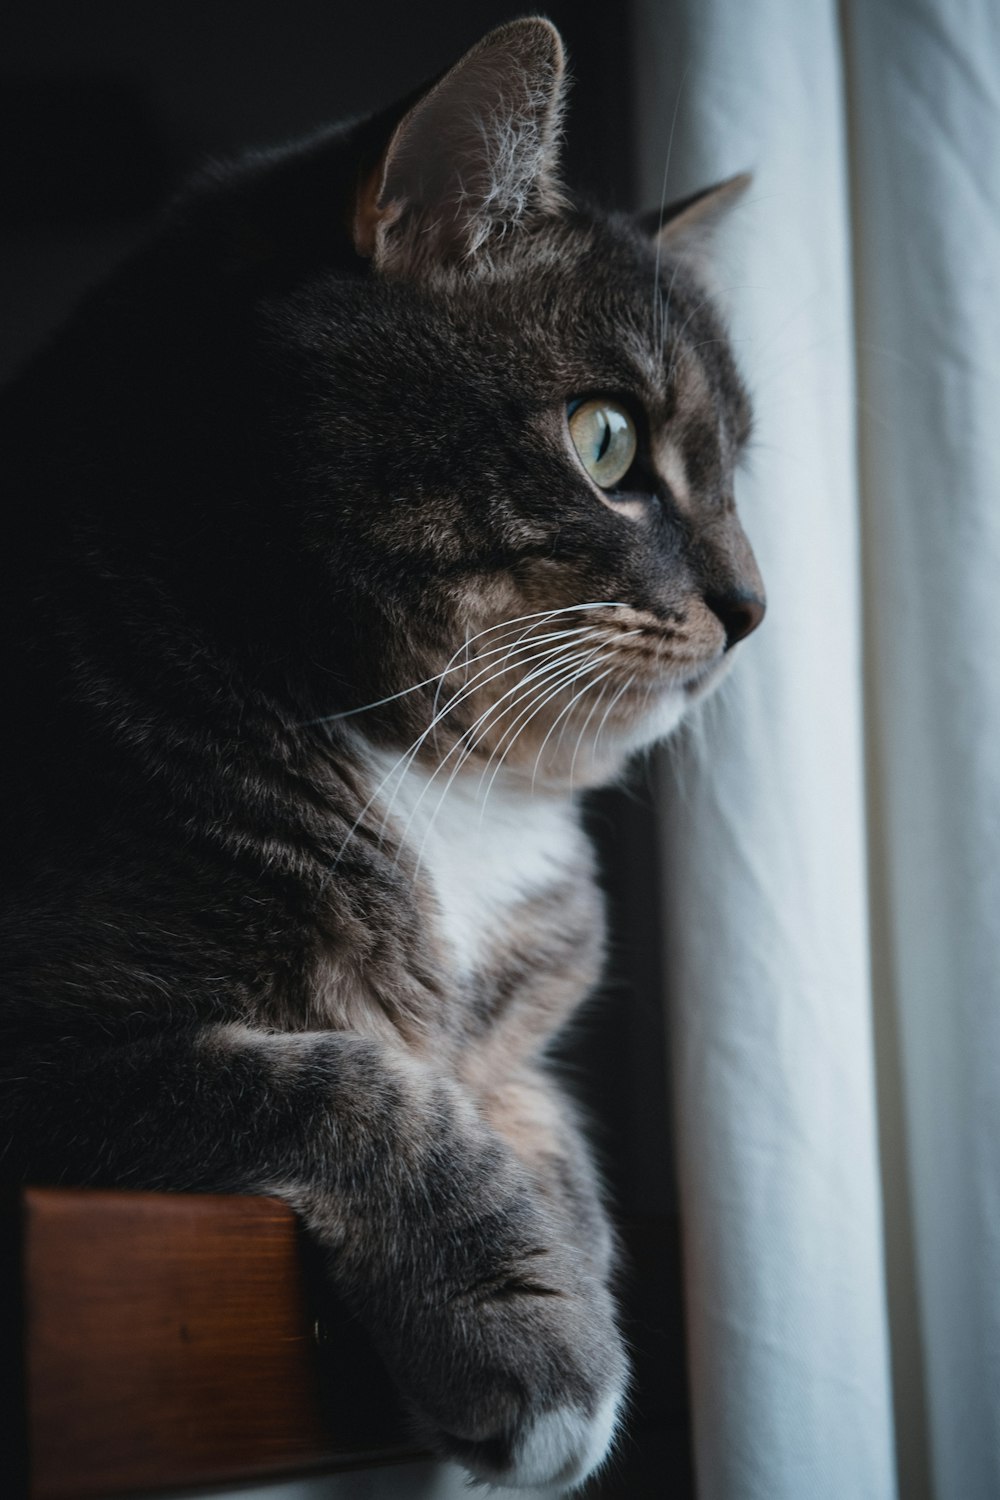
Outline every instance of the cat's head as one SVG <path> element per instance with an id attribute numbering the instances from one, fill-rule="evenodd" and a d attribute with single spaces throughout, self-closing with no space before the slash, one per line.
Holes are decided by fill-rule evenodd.
<path id="1" fill-rule="evenodd" d="M 594 782 L 616 770 L 628 750 L 667 732 L 722 671 L 730 647 L 755 628 L 764 611 L 762 581 L 733 505 L 733 471 L 750 427 L 749 405 L 721 322 L 699 278 L 691 245 L 741 185 L 732 182 L 664 213 L 655 225 L 577 204 L 561 188 L 557 163 L 565 65 L 559 35 L 547 21 L 528 18 L 493 31 L 432 86 L 392 112 L 206 177 L 177 213 L 187 236 L 215 247 L 217 287 L 242 285 L 249 334 L 240 344 L 240 387 L 254 391 L 241 426 L 247 495 L 228 498 L 228 522 L 256 569 L 262 632 L 279 606 L 285 617 L 282 651 L 300 650 L 316 715 L 358 727 L 384 746 L 480 774 L 486 761 L 552 785 Z"/>

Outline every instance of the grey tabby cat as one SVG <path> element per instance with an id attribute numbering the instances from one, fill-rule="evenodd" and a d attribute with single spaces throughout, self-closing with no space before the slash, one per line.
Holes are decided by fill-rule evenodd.
<path id="1" fill-rule="evenodd" d="M 603 913 L 576 793 L 614 777 L 632 751 L 666 734 L 714 682 L 763 613 L 761 580 L 733 507 L 733 471 L 751 419 L 728 343 L 687 252 L 739 182 L 667 211 L 655 228 L 572 201 L 556 174 L 564 56 L 553 26 L 530 18 L 495 30 L 431 87 L 382 115 L 202 174 L 169 209 L 157 231 L 6 393 L 0 423 L 4 470 L 21 521 L 0 563 L 9 660 L 4 667 L 4 960 L 0 1109 L 8 1180 L 278 1195 L 296 1208 L 323 1251 L 333 1283 L 369 1329 L 425 1442 L 485 1481 L 563 1489 L 580 1484 L 607 1456 L 622 1410 L 628 1370 L 610 1289 L 615 1249 L 588 1149 L 545 1051 L 601 974 Z"/>

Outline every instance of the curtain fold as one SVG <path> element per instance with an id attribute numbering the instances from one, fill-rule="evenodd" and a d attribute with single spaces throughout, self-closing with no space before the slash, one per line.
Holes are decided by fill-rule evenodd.
<path id="1" fill-rule="evenodd" d="M 1000 1495 L 1000 753 L 1000 429 L 1000 10 L 995 4 L 930 0 L 871 5 L 852 0 L 847 8 L 848 102 L 854 127 L 855 237 L 859 305 L 856 331 L 862 411 L 861 477 L 868 580 L 869 721 L 871 726 L 880 958 L 899 1048 L 901 1151 L 912 1208 L 915 1303 L 923 1361 L 929 1491 L 943 1500 L 983 1500 Z"/>
<path id="2" fill-rule="evenodd" d="M 720 696 L 662 761 L 666 919 L 698 1490 L 701 1500 L 885 1497 L 992 1500 L 1000 1494 L 1000 320 L 1000 10 L 988 0 L 764 0 L 750 7 L 733 0 L 635 0 L 640 139 L 645 202 L 669 198 L 748 166 L 756 171 L 753 198 L 728 236 L 721 282 L 758 410 L 758 436 L 740 502 L 770 590 L 769 618 Z"/>
<path id="3" fill-rule="evenodd" d="M 930 875 L 938 834 L 920 807 L 936 774 L 942 816 L 951 804 L 929 704 L 942 690 L 920 672 L 931 654 L 945 677 L 973 653 L 960 618 L 936 637 L 928 614 L 924 639 L 899 594 L 917 611 L 943 584 L 935 548 L 949 551 L 950 597 L 963 589 L 965 558 L 945 520 L 916 538 L 920 507 L 933 505 L 949 463 L 939 405 L 909 399 L 898 374 L 926 334 L 910 306 L 929 303 L 928 270 L 899 221 L 900 177 L 917 165 L 904 114 L 883 87 L 888 54 L 918 30 L 909 4 L 856 4 L 849 15 L 831 1 L 735 0 L 637 1 L 635 10 L 643 200 L 652 205 L 749 166 L 756 174 L 751 198 L 727 234 L 720 283 L 758 410 L 757 441 L 739 494 L 769 590 L 769 616 L 719 697 L 662 763 L 667 943 L 698 1490 L 703 1500 L 918 1496 L 925 1481 L 926 1445 L 905 1426 L 923 1411 L 924 1379 L 897 1368 L 921 1350 L 920 1328 L 895 1340 L 901 1462 L 897 1465 L 888 1321 L 923 1303 L 906 1295 L 909 1191 L 883 1192 L 883 1168 L 894 1159 L 912 1176 L 915 1218 L 958 1209 L 960 1161 L 935 1133 L 930 1040 L 948 1049 L 922 998 L 930 991 L 940 1021 L 956 974 L 933 972 L 912 927 L 920 924 L 947 972 L 947 900 L 960 907 L 981 962 L 983 929 L 959 893 L 969 865 L 956 847 L 948 898 Z M 892 307 L 884 337 L 900 358 L 872 378 L 871 304 Z M 963 1062 L 948 1062 L 956 1151 L 979 1107 L 962 1098 Z M 897 1038 L 898 1109 L 876 1108 L 876 1034 L 880 1076 Z M 934 224 L 950 194 L 942 181 L 921 218 Z M 897 394 L 886 437 L 877 396 L 890 385 Z M 939 294 L 955 270 L 942 252 L 935 267 Z M 939 1495 L 1000 1494 L 1000 1490 L 941 1487 Z M 964 79 L 985 110 L 985 76 Z M 885 1150 L 888 1121 L 900 1124 L 893 1158 Z M 879 672 L 890 679 L 896 695 L 872 688 Z M 939 1376 L 946 1385 L 956 1362 L 944 1355 Z M 944 309 L 924 307 L 941 334 Z M 870 900 L 869 859 L 879 855 Z"/>

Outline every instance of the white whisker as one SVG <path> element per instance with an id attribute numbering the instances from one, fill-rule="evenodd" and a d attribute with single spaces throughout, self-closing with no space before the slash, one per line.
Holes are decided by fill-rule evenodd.
<path id="1" fill-rule="evenodd" d="M 689 312 L 677 335 L 667 375 L 667 386 L 669 386 L 673 376 L 677 360 L 681 350 L 681 341 L 687 328 L 702 307 L 706 306 L 709 300 L 706 296 Z"/>
<path id="2" fill-rule="evenodd" d="M 510 737 L 517 738 L 524 725 L 537 710 L 571 684 L 595 663 L 595 658 L 600 658 L 607 641 L 603 641 L 579 658 L 560 665 L 561 676 L 553 672 L 547 682 L 538 682 L 537 687 L 540 692 L 552 689 L 540 702 L 534 694 L 528 704 L 505 730 L 491 752 L 481 772 L 479 785 L 480 789 L 494 758 Z M 514 703 L 505 713 L 515 710 L 519 705 Z"/>
<path id="3" fill-rule="evenodd" d="M 509 663 L 494 671 L 495 662 L 476 674 L 433 718 L 412 744 L 401 754 L 382 778 L 354 821 L 343 842 L 330 872 L 336 869 L 347 845 L 389 782 L 401 766 L 400 779 L 437 725 L 466 697 L 512 669 Z M 533 660 L 566 652 L 567 647 L 561 645 L 549 648 L 528 659 Z M 398 789 L 398 784 L 383 815 L 380 826 L 380 839 L 383 835 Z M 525 643 L 525 649 L 536 644 L 533 639 Z"/>
<path id="4" fill-rule="evenodd" d="M 567 670 L 566 663 L 570 654 L 564 650 L 562 658 L 534 669 L 486 709 L 469 729 L 463 732 L 438 764 L 417 798 L 400 840 L 400 847 L 404 844 L 417 812 L 431 786 L 448 761 L 462 745 L 463 740 L 468 740 L 439 797 L 434 817 L 455 778 L 482 738 L 477 732 L 508 697 L 516 695 L 513 702 L 497 716 L 497 721 L 516 708 L 525 695 L 545 686 L 555 677 Z M 421 852 L 434 820 L 433 816 L 421 847 Z M 587 654 L 592 656 L 599 646 Z"/>
<path id="5" fill-rule="evenodd" d="M 663 311 L 663 318 L 659 343 L 659 359 L 662 364 L 668 330 L 670 305 L 675 282 L 681 263 L 679 258 L 675 263 L 668 289 Z"/>
<path id="6" fill-rule="evenodd" d="M 477 652 L 475 657 L 452 667 L 456 656 L 465 651 L 473 641 L 488 632 L 484 631 L 469 639 L 452 655 L 443 671 L 397 692 L 361 706 L 306 721 L 298 727 L 306 727 L 340 721 L 385 705 L 427 687 L 436 682 L 441 685 L 445 677 L 456 671 L 466 670 L 473 660 L 484 661 L 488 656 L 501 654 L 508 647 L 501 645 L 484 652 Z M 573 632 L 554 632 L 544 635 L 530 637 L 532 644 L 548 639 L 557 639 Z M 530 632 L 530 628 L 521 634 L 522 641 Z M 587 626 L 579 626 L 577 630 L 585 630 Z M 499 627 L 489 627 L 493 630 Z"/>
<path id="7" fill-rule="evenodd" d="M 685 65 L 678 88 L 672 115 L 663 175 L 661 189 L 653 285 L 653 342 L 658 344 L 662 355 L 667 313 L 669 309 L 669 293 L 666 308 L 662 307 L 659 291 L 659 275 L 662 246 L 662 233 L 666 203 L 667 184 L 675 130 L 679 108 L 689 65 Z M 658 339 L 657 334 L 657 312 L 662 314 L 663 319 L 662 330 Z"/>
<path id="8" fill-rule="evenodd" d="M 488 721 L 496 714 L 495 722 L 517 709 L 526 697 L 530 701 L 538 690 L 543 689 L 553 674 L 567 671 L 564 663 L 550 666 L 543 680 L 535 684 L 518 683 L 516 695 L 508 707 L 497 713 L 502 698 L 491 704 L 459 738 L 436 767 L 419 795 L 399 838 L 399 848 L 404 847 L 419 808 L 431 786 L 455 752 L 460 752 L 443 786 L 439 787 L 437 800 L 430 814 L 416 858 L 415 873 L 419 873 L 426 845 L 452 785 L 466 763 L 483 739 Z"/>
<path id="9" fill-rule="evenodd" d="M 630 689 L 635 680 L 636 674 L 632 674 L 627 681 L 615 694 L 610 701 L 602 717 L 601 722 L 594 737 L 593 746 L 595 756 L 601 734 L 606 726 L 609 717 L 619 699 Z"/>
<path id="10" fill-rule="evenodd" d="M 467 669 L 475 662 L 481 662 L 492 656 L 511 656 L 522 643 L 531 647 L 549 642 L 571 638 L 587 631 L 590 626 L 583 625 L 562 631 L 548 632 L 538 635 L 530 633 L 530 629 L 521 633 L 513 643 L 493 647 L 486 651 L 478 652 L 456 668 L 449 667 L 441 674 L 439 684 L 432 703 L 432 716 L 437 714 L 443 678 L 451 671 Z"/>
<path id="11" fill-rule="evenodd" d="M 601 657 L 600 648 L 590 654 L 591 658 L 598 656 L 598 660 L 585 662 L 569 673 L 561 680 L 543 697 L 528 708 L 505 732 L 491 754 L 480 777 L 479 790 L 494 758 L 507 738 L 512 736 L 499 758 L 482 799 L 480 817 L 481 822 L 490 792 L 502 767 L 504 761 L 523 731 L 535 716 L 559 693 L 569 687 L 588 671 L 600 666 L 607 657 Z"/>
<path id="12" fill-rule="evenodd" d="M 609 667 L 602 675 L 585 684 L 562 710 L 550 726 L 537 752 L 532 772 L 531 787 L 533 793 L 542 755 L 549 740 L 556 727 L 572 709 L 579 699 L 611 674 L 613 667 Z M 618 655 L 617 651 L 613 648 L 609 656 Z M 602 661 L 606 661 L 610 658 L 605 656 Z M 561 733 L 557 745 L 561 742 Z"/>
<path id="13" fill-rule="evenodd" d="M 436 683 L 431 720 L 384 774 L 351 825 L 332 864 L 330 874 L 335 871 L 349 843 L 394 777 L 397 781 L 380 821 L 379 840 L 384 836 L 400 784 L 417 755 L 439 724 L 473 693 L 484 688 L 504 674 L 535 661 L 542 662 L 501 696 L 458 739 L 432 773 L 431 782 L 454 752 L 462 747 L 459 768 L 478 743 L 475 735 L 491 716 L 502 717 L 519 706 L 527 690 L 534 692 L 563 670 L 581 645 L 600 636 L 600 628 L 595 633 L 586 624 L 561 630 L 534 634 L 535 625 L 548 623 L 562 616 L 601 609 L 628 608 L 622 601 L 582 601 L 497 622 L 466 639 L 452 656 L 443 671 L 422 682 L 359 708 L 309 721 L 314 724 L 329 723 L 378 707 Z M 437 708 L 444 679 L 454 671 L 467 671 L 475 663 L 484 663 L 441 708 Z M 526 625 L 515 641 L 492 646 L 469 657 L 469 647 L 489 637 L 507 636 Z M 513 693 L 518 696 L 498 715 L 497 710 Z M 456 656 L 464 655 L 465 660 L 454 666 Z M 542 650 L 535 652 L 534 648 L 545 643 Z M 487 659 L 501 657 L 500 663 Z"/>
<path id="14" fill-rule="evenodd" d="M 605 683 L 590 709 L 578 735 L 570 765 L 569 778 L 569 787 L 571 797 L 573 792 L 575 768 L 584 738 L 595 713 L 604 697 L 607 690 L 607 683 Z"/>
<path id="15" fill-rule="evenodd" d="M 475 674 L 473 678 L 439 710 L 409 749 L 400 757 L 380 784 L 368 805 L 375 799 L 398 768 L 402 767 L 391 795 L 384 809 L 379 828 L 380 841 L 384 837 L 403 778 L 429 737 L 437 727 L 460 703 L 504 676 L 515 667 L 520 667 L 534 661 L 542 660 L 543 665 L 532 670 L 523 681 L 531 681 L 538 673 L 548 671 L 554 664 L 548 659 L 565 655 L 570 648 L 564 644 L 536 652 L 512 664 L 508 655 L 499 667 L 495 663 Z M 525 650 L 535 645 L 534 639 L 529 639 L 520 649 Z M 496 701 L 501 702 L 516 689 L 516 685 Z M 445 762 L 454 751 L 454 745 L 445 756 Z M 458 744 L 468 733 L 468 729 L 459 737 Z M 573 641 L 574 648 L 583 642 Z M 583 639 L 593 638 L 592 631 L 589 638 L 585 633 Z M 436 776 L 438 767 L 431 777 Z"/>

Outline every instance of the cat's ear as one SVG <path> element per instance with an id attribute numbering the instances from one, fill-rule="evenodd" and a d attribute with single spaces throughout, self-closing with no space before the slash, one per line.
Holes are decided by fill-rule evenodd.
<path id="1" fill-rule="evenodd" d="M 698 253 L 707 246 L 720 223 L 751 185 L 752 177 L 750 173 L 740 173 L 657 210 L 640 215 L 638 221 L 641 230 L 664 247 L 676 251 Z"/>
<path id="2" fill-rule="evenodd" d="M 489 33 L 418 100 L 396 126 L 378 164 L 362 184 L 356 202 L 353 228 L 355 248 L 387 273 L 412 274 L 431 261 L 462 261 L 544 212 L 553 212 L 562 202 L 557 177 L 560 118 L 565 84 L 565 59 L 560 36 L 552 24 L 541 18 L 529 18 L 506 24 Z"/>

